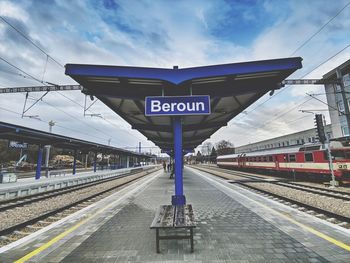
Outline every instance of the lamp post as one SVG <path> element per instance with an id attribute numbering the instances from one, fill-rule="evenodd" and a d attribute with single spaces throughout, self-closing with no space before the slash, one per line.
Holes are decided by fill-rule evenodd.
<path id="1" fill-rule="evenodd" d="M 49 161 L 50 151 L 51 145 L 45 145 L 46 152 L 45 159 L 45 170 L 46 168 L 45 174 L 47 178 L 48 178 L 50 174 L 49 167 Z M 48 124 L 49 124 L 49 132 L 52 133 L 52 129 L 56 122 L 55 122 L 52 120 L 50 120 Z"/>

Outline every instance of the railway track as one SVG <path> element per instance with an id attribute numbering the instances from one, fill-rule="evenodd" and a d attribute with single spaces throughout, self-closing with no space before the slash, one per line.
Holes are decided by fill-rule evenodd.
<path id="1" fill-rule="evenodd" d="M 300 202 L 291 198 L 290 198 L 264 190 L 258 187 L 255 187 L 246 183 L 245 183 L 240 182 L 236 183 L 244 187 L 256 191 L 254 192 L 259 192 L 272 197 L 275 198 L 280 201 L 281 200 L 289 205 L 296 205 L 298 206 L 293 208 L 305 208 L 299 210 L 303 210 L 312 211 L 319 214 L 315 216 L 328 220 L 336 224 L 339 224 L 344 226 L 343 222 L 347 223 L 347 228 L 350 228 L 350 217 L 341 215 L 338 214 L 318 207 Z M 338 221 L 334 221 L 335 218 Z"/>
<path id="2" fill-rule="evenodd" d="M 285 186 L 292 189 L 302 190 L 303 191 L 333 198 L 338 199 L 345 201 L 350 201 L 350 193 L 338 191 L 334 191 L 327 189 L 323 189 L 321 188 L 308 186 L 296 184 L 288 182 L 271 182 L 271 183 L 282 186 Z"/>
<path id="3" fill-rule="evenodd" d="M 206 167 L 201 166 L 201 168 L 207 169 L 211 169 L 217 171 L 223 172 L 223 171 L 230 174 L 246 178 L 251 179 L 267 179 L 274 178 L 274 179 L 277 178 L 272 176 L 258 175 L 254 174 L 245 172 L 238 171 L 221 168 L 215 167 L 210 166 Z M 280 177 L 279 179 L 281 179 Z"/>
<path id="4" fill-rule="evenodd" d="M 82 184 L 69 186 L 44 192 L 26 196 L 14 198 L 15 199 L 7 199 L 0 201 L 0 212 L 10 209 L 22 206 L 46 199 L 75 191 L 91 186 L 97 185 L 106 182 L 113 181 L 117 179 L 137 173 L 137 172 L 132 171 L 126 174 L 121 174 L 113 177 L 102 179 L 96 181 L 84 183 Z"/>
<path id="5" fill-rule="evenodd" d="M 67 202 L 64 204 L 39 214 L 31 216 L 31 217 L 20 222 L 15 223 L 2 228 L 0 231 L 0 247 L 8 244 L 38 230 L 71 214 L 97 201 L 102 199 L 118 190 L 122 187 L 151 173 L 158 171 L 159 167 L 138 173 L 130 174 L 107 181 L 105 180 L 99 184 L 88 185 L 84 185 L 85 187 L 79 189 L 72 189 L 68 192 L 62 192 L 58 193 L 53 197 L 45 197 L 45 201 L 48 202 L 52 199 L 57 198 L 63 199 L 67 194 L 69 198 L 78 191 L 83 189 L 92 194 L 85 194 L 78 198 L 72 202 Z M 26 205 L 19 203 L 16 207 L 14 203 L 13 207 L 2 211 L 0 213 L 20 214 L 22 209 L 24 213 L 32 210 L 31 206 L 36 205 L 40 205 L 40 202 L 44 202 L 34 198 L 32 202 L 28 201 Z M 88 189 L 104 184 L 98 191 L 92 191 Z M 110 182 L 114 180 L 114 185 Z M 123 182 L 117 182 L 121 180 Z"/>
<path id="6" fill-rule="evenodd" d="M 349 205 L 350 197 L 350 193 L 306 185 L 298 184 L 286 181 L 269 181 L 266 177 L 262 177 L 253 175 L 248 175 L 245 173 L 227 170 L 223 170 L 219 168 L 205 167 L 194 167 L 197 169 L 201 170 L 228 180 L 228 178 L 225 174 L 237 176 L 238 177 L 249 178 L 249 181 L 243 181 L 237 180 L 229 182 L 254 191 L 257 192 L 294 207 L 314 214 L 319 217 L 331 222 L 350 229 L 350 217 L 348 212 L 344 212 L 342 208 Z"/>
<path id="7" fill-rule="evenodd" d="M 270 182 L 275 184 L 282 185 L 287 185 L 291 188 L 298 189 L 295 187 L 302 187 L 306 190 L 305 191 L 309 191 L 311 194 L 315 189 L 314 193 L 320 193 L 326 196 L 332 197 L 345 200 L 346 201 L 350 201 L 350 192 L 346 192 L 344 191 L 331 189 L 312 186 L 298 182 L 300 183 L 291 182 L 291 181 L 287 179 L 274 176 L 257 175 L 255 174 L 244 172 L 234 170 L 230 170 L 216 167 L 212 167 L 208 166 L 210 167 L 200 167 L 205 170 L 207 169 L 216 171 L 220 172 L 224 172 L 228 174 L 245 178 L 253 180 L 258 180 L 256 181 L 263 180 L 272 179 L 276 180 L 275 182 L 271 181 Z M 227 179 L 226 177 L 222 177 L 222 178 Z M 215 175 L 220 176 L 220 175 L 215 174 Z"/>

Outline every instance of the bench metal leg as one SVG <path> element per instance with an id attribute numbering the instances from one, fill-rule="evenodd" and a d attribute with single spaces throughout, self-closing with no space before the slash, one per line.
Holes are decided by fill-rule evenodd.
<path id="1" fill-rule="evenodd" d="M 194 247 L 193 232 L 193 228 L 190 228 L 191 243 L 191 253 L 195 252 L 194 251 Z"/>
<path id="2" fill-rule="evenodd" d="M 156 229 L 156 249 L 157 253 L 160 253 L 159 240 L 159 229 Z"/>

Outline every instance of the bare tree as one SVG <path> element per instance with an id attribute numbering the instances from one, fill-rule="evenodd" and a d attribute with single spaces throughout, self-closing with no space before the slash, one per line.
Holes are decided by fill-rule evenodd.
<path id="1" fill-rule="evenodd" d="M 201 152 L 203 156 L 209 156 L 211 152 L 211 150 L 213 146 L 214 145 L 210 142 L 205 142 L 201 147 Z"/>
<path id="2" fill-rule="evenodd" d="M 216 163 L 217 153 L 214 147 L 213 146 L 211 151 L 210 158 L 210 162 L 212 163 Z"/>
<path id="3" fill-rule="evenodd" d="M 216 144 L 216 149 L 217 155 L 220 155 L 231 154 L 235 153 L 235 149 L 233 143 L 229 142 L 231 141 L 222 140 L 217 143 Z"/>

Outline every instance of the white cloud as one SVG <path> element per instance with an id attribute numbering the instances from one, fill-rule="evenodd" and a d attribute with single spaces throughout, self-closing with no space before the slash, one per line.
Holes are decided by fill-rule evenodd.
<path id="1" fill-rule="evenodd" d="M 26 11 L 21 7 L 12 2 L 8 1 L 1 1 L 0 4 L 0 15 L 3 16 L 11 17 L 22 21 L 23 22 L 29 21 L 28 20 L 28 15 Z"/>

